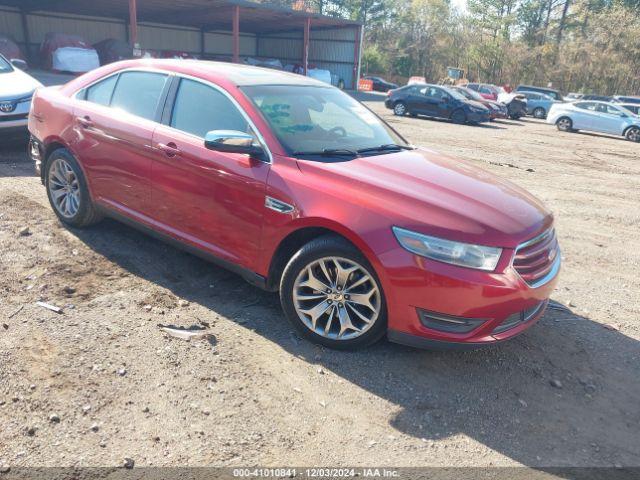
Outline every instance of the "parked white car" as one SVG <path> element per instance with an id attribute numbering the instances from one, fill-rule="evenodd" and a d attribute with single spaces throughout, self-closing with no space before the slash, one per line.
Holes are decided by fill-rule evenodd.
<path id="1" fill-rule="evenodd" d="M 569 132 L 580 130 L 584 130 L 624 136 L 629 141 L 640 142 L 640 116 L 618 105 L 597 101 L 578 101 L 571 103 L 557 103 L 552 105 L 547 117 L 547 123 L 555 124 L 559 130 Z"/>
<path id="2" fill-rule="evenodd" d="M 11 62 L 0 54 L 0 134 L 15 130 L 24 130 L 26 133 L 27 119 L 33 94 L 35 89 L 42 86 L 40 82 L 15 66 Z"/>

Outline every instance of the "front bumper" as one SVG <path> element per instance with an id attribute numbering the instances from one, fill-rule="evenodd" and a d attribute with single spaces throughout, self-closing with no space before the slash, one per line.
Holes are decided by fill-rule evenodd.
<path id="1" fill-rule="evenodd" d="M 44 146 L 38 139 L 31 135 L 28 146 L 28 152 L 29 156 L 34 163 L 34 168 L 35 172 L 41 179 L 44 185 L 44 181 L 42 167 L 42 161 L 44 157 L 44 153 L 45 151 Z"/>
<path id="2" fill-rule="evenodd" d="M 386 273 L 382 279 L 386 293 L 389 322 L 388 336 L 391 341 L 428 348 L 473 348 L 507 340 L 523 332 L 537 322 L 544 312 L 549 298 L 557 283 L 560 257 L 553 276 L 536 288 L 529 287 L 511 265 L 512 250 L 506 249 L 495 272 L 486 272 L 454 266 L 414 255 L 400 248 L 385 253 L 380 258 Z M 451 329 L 444 331 L 437 321 L 440 316 L 458 321 L 468 320 L 473 329 L 462 332 Z M 435 322 L 425 321 L 425 312 L 437 318 Z"/>
<path id="3" fill-rule="evenodd" d="M 15 115 L 4 115 L 0 116 L 0 133 L 5 133 L 10 131 L 14 131 L 18 132 L 21 131 L 26 132 L 27 128 L 28 120 L 28 114 L 17 114 Z"/>

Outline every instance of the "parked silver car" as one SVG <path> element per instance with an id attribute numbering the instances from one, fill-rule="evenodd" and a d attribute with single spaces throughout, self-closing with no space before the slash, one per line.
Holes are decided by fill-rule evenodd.
<path id="1" fill-rule="evenodd" d="M 547 123 L 555 124 L 560 131 L 569 131 L 584 130 L 624 136 L 629 141 L 640 142 L 640 117 L 629 110 L 614 104 L 596 101 L 578 101 L 571 103 L 555 103 L 551 108 L 547 117 Z"/>

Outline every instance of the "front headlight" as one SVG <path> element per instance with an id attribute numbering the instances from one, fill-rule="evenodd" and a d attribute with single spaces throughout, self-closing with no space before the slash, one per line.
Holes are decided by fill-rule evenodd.
<path id="1" fill-rule="evenodd" d="M 393 226 L 393 231 L 400 245 L 407 250 L 413 253 L 430 259 L 464 267 L 488 271 L 495 270 L 502 252 L 501 248 L 462 243 L 425 235 Z"/>

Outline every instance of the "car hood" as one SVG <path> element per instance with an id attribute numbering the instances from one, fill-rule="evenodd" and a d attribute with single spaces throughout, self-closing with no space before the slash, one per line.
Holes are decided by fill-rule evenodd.
<path id="1" fill-rule="evenodd" d="M 547 228 L 553 221 L 551 213 L 533 195 L 513 184 L 466 162 L 439 154 L 433 151 L 421 148 L 416 150 L 359 158 L 348 161 L 327 163 L 301 160 L 297 162 L 303 173 L 317 174 L 323 185 L 335 185 L 336 193 L 370 212 L 363 213 L 377 214 L 387 218 L 390 224 L 432 235 L 463 242 L 492 246 L 512 248 Z"/>
<path id="2" fill-rule="evenodd" d="M 0 74 L 0 100 L 5 99 L 12 99 L 29 94 L 37 88 L 42 86 L 42 84 L 34 78 L 19 69 L 15 69 L 11 72 Z"/>

